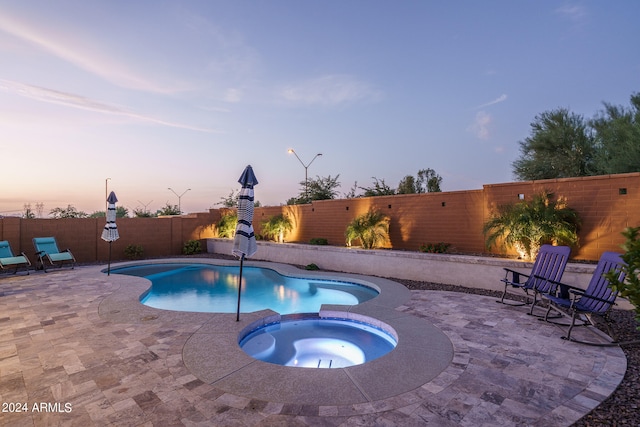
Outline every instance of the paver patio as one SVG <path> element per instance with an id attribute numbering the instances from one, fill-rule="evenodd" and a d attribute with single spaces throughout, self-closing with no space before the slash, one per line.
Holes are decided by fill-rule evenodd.
<path id="1" fill-rule="evenodd" d="M 182 313 L 154 309 L 140 305 L 136 297 L 145 286 L 145 279 L 102 273 L 102 266 L 87 266 L 69 270 L 0 277 L 0 425 L 19 426 L 70 425 L 164 426 L 233 425 L 376 425 L 485 426 L 508 425 L 569 426 L 612 393 L 625 375 L 626 359 L 619 347 L 590 347 L 561 340 L 562 330 L 526 314 L 527 309 L 498 305 L 490 297 L 439 291 L 411 291 L 409 300 L 396 307 L 397 319 L 421 322 L 451 341 L 452 357 L 428 381 L 406 390 L 402 387 L 432 368 L 404 363 L 386 364 L 387 383 L 380 386 L 380 396 L 372 396 L 366 389 L 358 396 L 327 404 L 283 392 L 321 370 L 330 380 L 315 391 L 324 399 L 331 397 L 331 374 L 325 370 L 277 367 L 281 375 L 257 377 L 255 387 L 245 383 L 243 388 L 229 378 L 209 378 L 211 371 L 236 360 L 212 341 L 209 349 L 201 334 L 216 329 L 235 331 L 255 318 L 246 314 L 237 326 L 234 314 Z M 253 367 L 267 374 L 275 366 L 254 360 Z M 365 388 L 367 377 L 351 379 L 356 388 Z"/>

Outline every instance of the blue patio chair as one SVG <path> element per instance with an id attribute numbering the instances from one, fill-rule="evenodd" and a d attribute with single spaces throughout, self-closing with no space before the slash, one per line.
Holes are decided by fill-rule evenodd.
<path id="1" fill-rule="evenodd" d="M 608 315 L 617 297 L 618 292 L 612 290 L 609 286 L 609 280 L 603 276 L 611 271 L 615 271 L 622 282 L 625 276 L 623 268 L 626 264 L 618 253 L 612 252 L 604 252 L 601 257 L 586 289 L 576 287 L 564 284 L 558 281 L 553 283 L 559 288 L 557 294 L 541 295 L 550 302 L 544 320 L 553 323 L 569 327 L 566 336 L 561 337 L 564 339 L 585 344 L 598 345 L 604 345 L 599 343 L 578 340 L 571 338 L 571 332 L 575 326 L 594 326 L 591 316 L 596 315 L 603 317 L 608 328 Z M 562 315 L 571 315 L 570 323 L 562 323 L 550 320 L 549 314 L 553 310 Z"/>
<path id="2" fill-rule="evenodd" d="M 555 246 L 546 244 L 541 246 L 531 271 L 529 275 L 507 268 L 503 268 L 506 272 L 505 276 L 501 281 L 505 284 L 503 294 L 498 302 L 503 304 L 519 306 L 529 304 L 529 297 L 533 292 L 533 299 L 529 314 L 533 314 L 534 308 L 538 302 L 538 295 L 542 293 L 549 293 L 553 291 L 556 285 L 554 283 L 560 281 L 564 272 L 570 253 L 570 247 L 566 246 Z M 525 292 L 525 303 L 506 302 L 505 298 L 509 294 L 508 289 L 519 289 Z"/>
<path id="3" fill-rule="evenodd" d="M 20 255 L 16 256 L 12 250 L 10 245 L 8 241 L 0 241 L 0 270 L 7 270 L 10 268 L 14 268 L 13 274 L 16 274 L 20 267 L 24 267 L 28 275 L 29 273 L 29 267 L 31 266 L 31 262 L 23 252 Z"/>
<path id="4" fill-rule="evenodd" d="M 40 238 L 33 238 L 33 242 L 38 260 L 37 267 L 41 266 L 47 273 L 46 265 L 47 263 L 52 266 L 58 265 L 61 269 L 64 263 L 71 263 L 72 270 L 75 266 L 76 261 L 73 255 L 69 249 L 62 251 L 59 250 L 55 237 L 42 237 Z"/>

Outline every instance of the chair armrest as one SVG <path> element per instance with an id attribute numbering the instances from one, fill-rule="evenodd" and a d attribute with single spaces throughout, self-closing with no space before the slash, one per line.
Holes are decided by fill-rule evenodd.
<path id="1" fill-rule="evenodd" d="M 585 298 L 593 299 L 594 300 L 608 303 L 617 304 L 613 301 L 615 301 L 615 297 L 613 299 L 606 299 L 598 297 L 591 295 L 585 295 L 585 291 L 583 290 L 575 289 L 571 289 L 568 291 L 577 297 L 580 296 L 585 296 Z"/>
<path id="2" fill-rule="evenodd" d="M 526 278 L 530 278 L 528 274 L 523 273 L 504 267 L 505 272 L 505 277 L 502 281 L 506 283 L 510 283 L 523 284 L 520 280 L 520 276 L 522 276 Z M 508 279 L 509 273 L 512 275 L 511 280 Z"/>
<path id="3" fill-rule="evenodd" d="M 584 293 L 584 290 L 575 286 L 570 285 L 554 280 L 548 279 L 552 284 L 556 285 L 559 289 L 559 295 L 561 298 L 569 300 L 571 297 L 570 293 L 578 294 L 579 293 Z"/>

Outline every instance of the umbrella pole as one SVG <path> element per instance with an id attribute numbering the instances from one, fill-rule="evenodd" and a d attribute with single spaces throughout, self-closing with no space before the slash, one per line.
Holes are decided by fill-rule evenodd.
<path id="1" fill-rule="evenodd" d="M 238 295 L 237 308 L 237 312 L 236 321 L 239 321 L 240 307 L 241 291 L 242 277 L 243 267 L 243 263 L 245 255 L 243 253 L 240 260 L 240 271 L 238 285 Z"/>
<path id="2" fill-rule="evenodd" d="M 108 268 L 108 276 L 110 275 L 110 271 L 111 255 L 112 243 L 110 240 L 109 245 L 109 251 Z"/>

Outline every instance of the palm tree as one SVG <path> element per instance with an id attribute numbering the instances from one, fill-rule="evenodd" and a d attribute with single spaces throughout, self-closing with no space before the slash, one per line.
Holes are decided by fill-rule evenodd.
<path id="1" fill-rule="evenodd" d="M 293 227 L 291 220 L 283 214 L 279 214 L 270 218 L 262 223 L 262 233 L 268 237 L 276 238 L 279 243 L 284 242 L 284 237 L 288 231 L 292 231 Z"/>
<path id="2" fill-rule="evenodd" d="M 216 225 L 217 232 L 219 237 L 224 238 L 234 238 L 238 220 L 237 212 L 233 211 L 222 215 L 220 219 Z"/>
<path id="3" fill-rule="evenodd" d="M 501 239 L 507 247 L 514 247 L 521 257 L 527 259 L 534 259 L 541 245 L 546 244 L 560 244 L 574 246 L 578 245 L 578 233 L 581 223 L 578 213 L 567 206 L 565 200 L 552 200 L 554 194 L 546 191 L 535 196 L 531 202 L 525 201 L 499 207 L 497 214 L 484 224 L 483 231 L 486 237 L 486 246 L 491 247 Z"/>
<path id="4" fill-rule="evenodd" d="M 361 244 L 364 249 L 371 249 L 376 247 L 381 244 L 389 241 L 389 218 L 376 210 L 370 209 L 367 213 L 356 217 L 347 227 L 345 234 L 347 246 L 351 246 L 352 240 L 360 240 Z"/>

